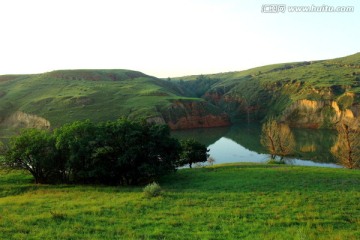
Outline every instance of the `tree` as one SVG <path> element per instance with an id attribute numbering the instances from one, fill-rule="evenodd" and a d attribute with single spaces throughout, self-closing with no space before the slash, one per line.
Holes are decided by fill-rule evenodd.
<path id="1" fill-rule="evenodd" d="M 156 177 L 172 171 L 176 171 L 177 164 L 180 158 L 181 146 L 178 140 L 171 137 L 170 132 L 170 128 L 166 125 L 162 125 L 147 123 L 143 123 L 145 132 L 149 132 L 148 133 L 149 138 L 143 143 L 146 147 L 144 148 L 146 153 L 146 158 L 148 161 L 148 165 L 151 166 L 151 171 L 148 171 L 147 173 L 149 177 Z"/>
<path id="2" fill-rule="evenodd" d="M 102 159 L 107 159 L 107 162 L 113 162 L 111 171 L 121 184 L 133 184 L 152 181 L 159 176 L 172 171 L 175 171 L 179 160 L 180 146 L 178 140 L 170 137 L 170 128 L 166 125 L 160 125 L 148 123 L 144 121 L 140 122 L 134 122 L 124 119 L 106 124 L 103 127 L 107 135 L 105 137 L 105 145 L 111 147 L 107 154 L 102 156 Z"/>
<path id="3" fill-rule="evenodd" d="M 60 128 L 56 129 L 54 134 L 56 139 L 56 148 L 61 154 L 64 169 L 62 171 L 65 182 L 76 182 L 87 183 L 95 176 L 93 160 L 92 157 L 94 149 L 96 149 L 101 141 L 99 133 L 95 124 L 88 120 L 84 121 L 77 121 L 70 124 L 66 124 Z"/>
<path id="4" fill-rule="evenodd" d="M 23 131 L 21 135 L 11 139 L 10 143 L 10 147 L 5 156 L 5 164 L 9 167 L 28 170 L 33 176 L 36 183 L 48 183 L 54 180 L 53 176 L 57 174 L 58 164 L 57 152 L 55 148 L 55 140 L 49 131 L 34 129 L 27 129 L 29 130 Z"/>
<path id="5" fill-rule="evenodd" d="M 337 141 L 331 149 L 332 153 L 339 162 L 341 164 L 347 168 L 353 169 L 360 168 L 360 130 L 356 121 L 352 121 L 347 123 L 343 122 L 338 123 L 337 126 L 338 137 Z"/>
<path id="6" fill-rule="evenodd" d="M 189 165 L 189 167 L 192 168 L 192 164 L 195 163 L 202 162 L 206 162 L 209 155 L 207 154 L 209 150 L 206 147 L 206 146 L 200 143 L 193 139 L 186 139 L 188 140 L 184 140 L 180 141 L 182 150 L 180 156 L 180 165 L 190 164 Z"/>
<path id="7" fill-rule="evenodd" d="M 295 140 L 293 135 L 288 125 L 279 123 L 275 119 L 270 119 L 264 123 L 262 127 L 261 144 L 266 147 L 270 154 L 271 159 L 275 160 L 276 156 L 280 156 L 280 161 L 283 161 L 283 158 L 293 153 L 295 146 Z"/>

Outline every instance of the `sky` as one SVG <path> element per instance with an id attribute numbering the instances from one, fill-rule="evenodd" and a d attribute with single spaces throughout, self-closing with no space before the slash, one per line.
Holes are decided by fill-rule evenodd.
<path id="1" fill-rule="evenodd" d="M 62 69 L 131 69 L 162 78 L 243 70 L 264 65 L 287 62 L 317 60 L 341 57 L 360 52 L 360 1 L 354 0 L 335 1 L 331 0 L 318 1 L 276 0 L 108 0 L 0 0 L 0 74 L 20 74 L 39 73 Z M 313 6 L 354 6 L 354 12 L 289 12 L 288 6 Z M 269 13 L 269 4 L 286 4 L 285 12 Z"/>

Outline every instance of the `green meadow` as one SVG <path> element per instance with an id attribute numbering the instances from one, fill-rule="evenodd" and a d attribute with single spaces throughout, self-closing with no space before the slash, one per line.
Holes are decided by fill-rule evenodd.
<path id="1" fill-rule="evenodd" d="M 150 198 L 145 197 L 142 186 L 134 187 L 113 187 L 93 185 L 35 185 L 31 176 L 21 171 L 0 171 L 0 239 L 355 239 L 360 239 L 360 172 L 352 170 L 282 165 L 250 164 L 234 164 L 230 165 L 218 165 L 211 167 L 179 170 L 175 173 L 157 180 L 163 190 L 161 196 Z"/>

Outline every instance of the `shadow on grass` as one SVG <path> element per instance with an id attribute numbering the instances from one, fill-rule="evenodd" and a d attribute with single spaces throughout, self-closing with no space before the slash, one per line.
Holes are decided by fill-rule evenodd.
<path id="1" fill-rule="evenodd" d="M 0 198 L 19 195 L 34 191 L 49 191 L 53 190 L 60 191 L 58 190 L 66 191 L 91 192 L 115 193 L 116 192 L 141 192 L 144 186 L 112 186 L 91 184 L 87 185 L 75 184 L 35 184 L 34 179 L 30 174 L 25 171 L 17 170 L 8 170 L 0 169 Z"/>

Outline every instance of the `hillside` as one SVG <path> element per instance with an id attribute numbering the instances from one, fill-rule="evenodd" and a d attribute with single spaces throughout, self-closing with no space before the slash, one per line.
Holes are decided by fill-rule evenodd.
<path id="1" fill-rule="evenodd" d="M 231 115 L 233 121 L 240 120 L 262 120 L 265 116 L 274 115 L 282 120 L 299 127 L 330 127 L 339 120 L 359 117 L 360 109 L 359 105 L 360 99 L 360 52 L 353 55 L 337 59 L 307 62 L 302 62 L 279 64 L 255 68 L 244 71 L 183 77 L 174 79 L 194 96 L 202 97 L 225 110 Z"/>
<path id="2" fill-rule="evenodd" d="M 182 128 L 223 125 L 229 125 L 226 115 L 218 108 L 199 98 L 191 98 L 183 96 L 182 90 L 172 83 L 139 72 L 127 70 L 65 70 L 33 75 L 12 75 L 0 76 L 0 121 L 4 126 L 23 127 L 54 127 L 77 120 L 90 119 L 96 121 L 113 120 L 123 116 L 133 119 L 145 118 L 151 121 L 163 123 L 166 121 L 173 129 Z M 208 122 L 208 119 L 213 120 L 214 124 Z"/>
<path id="3" fill-rule="evenodd" d="M 125 70 L 64 70 L 32 75 L 8 75 L 0 76 L 0 125 L 8 127 L 56 127 L 68 122 L 86 119 L 97 121 L 113 120 L 123 116 L 133 119 L 143 118 L 158 123 L 166 123 L 173 129 L 225 126 L 237 121 L 260 121 L 272 114 L 280 120 L 296 127 L 313 128 L 332 128 L 339 120 L 351 120 L 360 116 L 360 53 L 338 59 L 278 64 L 254 68 L 244 71 L 192 76 L 164 80 L 135 71 Z"/>
<path id="4" fill-rule="evenodd" d="M 358 200 L 360 196 L 360 172 L 343 169 L 252 164 L 242 164 L 193 169 L 184 169 L 158 180 L 163 192 L 161 196 L 149 199 L 143 196 L 142 187 L 123 187 L 52 185 L 33 185 L 31 176 L 19 171 L 0 171 L 0 239 L 252 239 L 360 239 L 360 212 Z"/>

